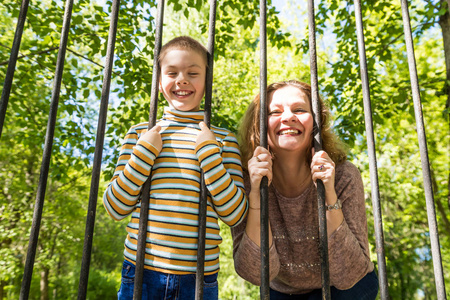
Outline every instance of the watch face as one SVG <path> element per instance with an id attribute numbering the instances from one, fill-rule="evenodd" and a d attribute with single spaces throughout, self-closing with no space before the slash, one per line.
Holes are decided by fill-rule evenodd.
<path id="1" fill-rule="evenodd" d="M 327 205 L 326 208 L 327 210 L 340 209 L 342 208 L 342 205 L 340 199 L 338 199 L 336 203 L 333 205 Z"/>

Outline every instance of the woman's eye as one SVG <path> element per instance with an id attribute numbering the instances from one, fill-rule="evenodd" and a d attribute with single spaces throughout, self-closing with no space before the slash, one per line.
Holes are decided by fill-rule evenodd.
<path id="1" fill-rule="evenodd" d="M 281 111 L 272 111 L 271 112 L 270 111 L 268 115 L 270 116 L 275 115 L 280 115 L 281 113 Z"/>
<path id="2" fill-rule="evenodd" d="M 197 76 L 199 74 L 197 73 L 189 73 L 190 76 Z"/>

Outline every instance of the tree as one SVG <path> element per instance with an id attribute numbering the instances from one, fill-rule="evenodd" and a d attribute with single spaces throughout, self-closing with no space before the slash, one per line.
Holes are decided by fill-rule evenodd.
<path id="1" fill-rule="evenodd" d="M 422 176 L 420 167 L 415 124 L 403 32 L 400 4 L 389 1 L 364 1 L 362 5 L 373 114 L 379 164 L 381 198 L 383 207 L 388 268 L 388 278 L 392 298 L 410 298 L 424 294 L 427 299 L 435 299 L 434 284 L 428 280 L 433 277 L 431 261 L 427 219 L 424 209 L 424 193 L 422 187 Z M 434 187 L 444 267 L 447 265 L 445 257 L 448 253 L 445 246 L 449 241 L 448 221 L 449 209 L 442 205 L 449 194 L 449 164 L 448 143 L 449 139 L 448 81 L 446 63 L 449 56 L 446 50 L 448 42 L 448 29 L 443 26 L 448 18 L 448 9 L 446 1 L 411 1 L 410 10 L 420 87 Z M 341 1 L 324 1 L 319 4 L 318 17 L 318 32 L 325 32 L 327 26 L 334 23 L 332 35 L 336 38 L 335 55 L 330 62 L 329 77 L 321 80 L 323 91 L 335 108 L 339 124 L 338 128 L 340 135 L 352 145 L 356 153 L 365 149 L 361 85 L 359 78 L 359 62 L 356 39 L 353 2 Z M 361 166 L 363 172 L 368 169 L 367 160 L 365 155 L 357 158 L 365 162 Z M 438 22 L 441 26 L 443 40 L 438 36 Z"/>
<path id="2" fill-rule="evenodd" d="M 390 292 L 393 298 L 435 298 L 429 241 L 418 152 L 399 4 L 384 0 L 362 2 L 376 141 Z M 46 299 L 74 298 L 76 294 L 92 161 L 108 29 L 111 0 L 103 3 L 81 0 L 75 3 L 69 40 L 42 227 L 32 286 L 32 297 Z M 8 271 L 0 274 L 0 298 L 16 299 L 19 291 L 37 185 L 63 13 L 63 2 L 46 0 L 30 5 L 0 147 L 0 268 Z M 440 232 L 444 270 L 450 268 L 449 181 L 449 139 L 448 10 L 444 0 L 414 0 L 410 8 L 416 48 L 416 55 Z M 320 91 L 334 112 L 337 132 L 351 147 L 350 159 L 360 167 L 369 192 L 368 169 L 353 4 L 347 1 L 328 0 L 319 2 L 316 11 Z M 104 179 L 109 179 L 117 157 L 117 148 L 130 125 L 148 120 L 154 43 L 155 1 L 121 1 L 104 157 Z M 259 61 L 258 4 L 253 1 L 223 0 L 218 5 L 213 100 L 213 123 L 236 131 L 247 105 L 259 90 Z M 288 20 L 281 18 L 273 6 L 269 4 L 268 25 L 269 59 L 268 82 L 294 78 L 309 82 L 308 36 L 304 2 L 289 1 L 289 10 L 296 14 Z M 99 201 L 88 290 L 89 299 L 111 298 L 119 286 L 125 222 L 115 223 L 106 216 Z M 182 34 L 191 35 L 206 44 L 209 5 L 206 0 L 171 1 L 167 3 L 163 42 Z M 223 228 L 220 282 L 221 298 L 231 299 L 241 296 L 251 299 L 258 296 L 258 289 L 239 278 L 233 270 L 231 242 L 227 228 Z M 0 2 L 0 79 L 4 78 L 19 7 L 14 0 Z M 370 229 L 373 230 L 370 197 L 367 195 Z M 375 245 L 372 231 L 369 244 Z M 166 104 L 160 99 L 160 109 Z"/>
<path id="3" fill-rule="evenodd" d="M 31 299 L 71 298 L 75 296 L 79 271 L 79 263 L 84 226 L 84 218 L 94 143 L 96 116 L 101 87 L 103 58 L 105 54 L 109 22 L 109 12 L 112 2 L 108 1 L 103 5 L 89 1 L 77 1 L 74 7 L 62 86 L 55 137 L 53 144 L 52 159 L 31 293 Z M 0 237 L 2 258 L 1 262 L 2 268 L 10 271 L 1 275 L 1 297 L 16 298 L 19 292 L 37 185 L 54 71 L 62 23 L 63 5 L 60 1 L 47 0 L 36 4 L 31 2 L 28 12 L 25 32 L 23 38 L 2 138 L 0 162 L 1 197 L 0 201 L 2 233 Z M 113 162 L 118 139 L 122 137 L 130 125 L 147 119 L 152 70 L 151 65 L 154 43 L 154 1 L 122 1 L 113 77 L 112 107 L 107 140 L 110 144 L 105 154 L 105 165 Z M 88 297 L 98 298 L 111 297 L 120 277 L 120 264 L 123 245 L 123 225 L 106 219 L 106 215 L 99 213 L 95 234 Z M 221 29 L 217 36 L 217 59 L 225 54 L 224 47 L 233 38 L 231 34 L 233 25 L 253 29 L 258 13 L 256 4 L 244 5 L 237 1 L 221 1 Z M 0 77 L 4 78 L 18 12 L 18 7 L 15 2 L 6 0 L 1 3 Z M 207 16 L 206 1 L 169 1 L 169 8 L 178 15 L 201 14 L 206 22 L 200 21 L 203 39 L 206 33 Z M 219 124 L 231 127 L 233 113 L 228 110 L 227 114 L 217 113 Z M 283 35 L 272 29 L 272 37 L 281 43 Z M 223 100 L 223 113 L 232 106 Z M 272 22 L 276 22 L 277 18 L 271 10 Z M 232 91 L 222 96 L 227 100 Z M 16 167 L 17 161 L 21 162 L 20 167 Z"/>

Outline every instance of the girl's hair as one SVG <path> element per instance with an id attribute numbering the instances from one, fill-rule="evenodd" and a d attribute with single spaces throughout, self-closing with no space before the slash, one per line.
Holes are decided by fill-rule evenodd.
<path id="1" fill-rule="evenodd" d="M 253 155 L 254 150 L 260 145 L 260 95 L 258 94 L 250 104 L 240 125 L 238 133 L 244 169 L 247 169 L 247 165 L 248 161 Z M 328 107 L 326 107 L 322 99 L 319 96 L 319 100 L 321 109 L 321 125 L 322 147 L 324 150 L 336 164 L 346 161 L 347 151 L 346 146 L 333 132 L 329 123 L 330 117 L 330 113 Z M 273 83 L 267 87 L 267 105 L 269 105 L 275 91 L 285 87 L 291 86 L 297 88 L 305 94 L 309 100 L 310 105 L 312 105 L 311 92 L 311 85 L 295 80 L 290 80 Z M 308 166 L 311 162 L 312 156 L 310 149 L 307 153 L 307 158 Z"/>
<path id="2" fill-rule="evenodd" d="M 208 69 L 208 57 L 207 59 L 208 52 L 206 48 L 202 44 L 196 40 L 190 37 L 186 36 L 181 36 L 173 39 L 168 42 L 162 46 L 158 59 L 159 66 L 164 58 L 170 50 L 184 50 L 193 51 L 197 53 L 203 57 L 206 65 Z"/>

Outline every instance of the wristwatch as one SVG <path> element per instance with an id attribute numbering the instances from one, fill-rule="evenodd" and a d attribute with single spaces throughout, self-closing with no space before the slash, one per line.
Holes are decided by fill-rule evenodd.
<path id="1" fill-rule="evenodd" d="M 341 209 L 342 208 L 342 204 L 340 200 L 341 199 L 337 199 L 336 203 L 333 205 L 324 205 L 326 206 L 326 210 L 329 211 L 336 209 L 337 211 L 337 209 Z"/>

